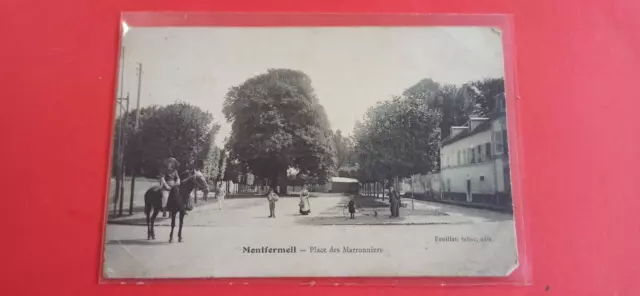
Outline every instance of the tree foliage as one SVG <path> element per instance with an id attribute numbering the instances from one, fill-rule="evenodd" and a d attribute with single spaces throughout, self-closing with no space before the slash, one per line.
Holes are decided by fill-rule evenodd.
<path id="1" fill-rule="evenodd" d="M 361 182 L 388 180 L 398 177 L 405 178 L 415 174 L 422 174 L 438 171 L 440 166 L 440 141 L 450 135 L 450 127 L 463 125 L 468 121 L 470 116 L 486 116 L 495 106 L 495 96 L 504 91 L 504 80 L 500 78 L 471 81 L 460 86 L 441 84 L 430 79 L 424 79 L 406 89 L 401 96 L 379 103 L 368 110 L 362 122 L 357 123 L 354 130 L 355 152 L 358 165 L 340 168 L 338 172 L 340 176 L 357 176 Z"/>
<path id="2" fill-rule="evenodd" d="M 219 128 L 218 124 L 213 124 L 213 115 L 187 103 L 178 102 L 167 106 L 154 106 L 141 109 L 138 132 L 134 130 L 135 110 L 130 112 L 127 117 L 127 122 L 125 130 L 126 142 L 124 155 L 125 165 L 129 174 L 133 170 L 147 177 L 156 177 L 164 159 L 170 156 L 176 158 L 184 168 L 190 167 L 202 169 L 206 157 L 209 151 L 212 140 Z M 124 118 L 120 117 L 116 122 Z"/>
<path id="3" fill-rule="evenodd" d="M 121 132 L 120 125 L 122 121 L 126 119 L 123 130 L 125 135 L 124 150 L 124 155 L 125 173 L 129 174 L 134 170 L 140 170 L 142 163 L 141 155 L 144 143 L 142 143 L 139 139 L 135 129 L 136 111 L 134 110 L 124 115 L 117 117 L 115 121 L 115 130 L 113 138 L 114 148 L 112 152 L 112 174 L 116 175 L 116 170 L 118 146 L 117 140 Z M 159 108 L 160 107 L 154 105 L 146 107 L 140 109 L 140 117 L 138 130 L 140 130 Z"/>
<path id="4" fill-rule="evenodd" d="M 359 175 L 361 179 L 370 180 L 390 180 L 396 177 L 407 177 L 413 174 L 430 172 L 439 166 L 439 150 L 440 132 L 438 126 L 442 116 L 440 110 L 428 107 L 426 101 L 420 98 L 402 97 L 397 97 L 390 101 L 382 102 L 368 110 L 362 123 L 357 126 L 355 131 L 356 149 L 358 153 Z"/>
<path id="5" fill-rule="evenodd" d="M 483 117 L 488 115 L 492 111 L 494 110 L 496 103 L 495 99 L 497 95 L 502 93 L 505 91 L 504 84 L 504 79 L 500 78 L 493 78 L 491 79 L 486 79 L 472 82 L 467 84 L 468 88 L 467 94 L 470 96 L 469 100 L 473 102 L 473 110 L 470 112 L 475 116 L 479 116 Z"/>
<path id="6" fill-rule="evenodd" d="M 202 169 L 209 182 L 213 182 L 217 181 L 220 173 L 219 169 L 221 153 L 221 149 L 216 146 L 215 143 L 216 136 L 220 128 L 220 125 L 214 125 L 210 130 L 208 136 L 209 145 L 205 146 L 203 150 L 204 158 L 203 167 Z"/>
<path id="7" fill-rule="evenodd" d="M 349 166 L 353 166 L 356 162 L 354 147 L 353 140 L 349 137 L 345 137 L 339 129 L 333 135 L 333 140 L 336 152 L 336 167 L 340 168 Z"/>
<path id="8" fill-rule="evenodd" d="M 231 88 L 226 97 L 223 110 L 227 121 L 231 123 L 232 130 L 228 145 L 231 158 L 236 159 L 247 166 L 248 170 L 259 177 L 268 178 L 274 188 L 279 182 L 286 183 L 287 177 L 287 169 L 294 168 L 303 173 L 326 179 L 331 173 L 335 165 L 335 153 L 328 118 L 313 90 L 310 78 L 302 72 L 288 69 L 270 69 L 266 73 L 250 78 L 241 85 Z M 286 184 L 282 184 L 281 190 L 286 192 Z"/>
<path id="9" fill-rule="evenodd" d="M 225 149 L 220 149 L 219 152 L 218 167 L 218 171 L 217 180 L 220 181 L 224 180 L 226 169 L 228 162 L 228 153 Z"/>

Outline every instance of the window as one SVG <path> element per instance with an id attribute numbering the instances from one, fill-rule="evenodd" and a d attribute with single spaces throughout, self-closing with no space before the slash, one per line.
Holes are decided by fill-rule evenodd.
<path id="1" fill-rule="evenodd" d="M 482 160 L 481 145 L 477 145 L 475 148 L 476 161 L 479 162 L 485 161 L 484 160 L 483 158 Z"/>
<path id="2" fill-rule="evenodd" d="M 469 151 L 471 155 L 471 163 L 475 163 L 476 161 L 475 153 L 475 149 L 473 148 L 469 148 Z"/>
<path id="3" fill-rule="evenodd" d="M 471 150 L 471 148 L 464 149 L 467 151 L 467 164 L 473 163 L 473 154 Z"/>
<path id="4" fill-rule="evenodd" d="M 496 131 L 494 132 L 493 133 L 493 138 L 495 151 L 495 155 L 499 155 L 503 153 L 503 135 L 502 131 Z"/>
<path id="5" fill-rule="evenodd" d="M 479 177 L 480 181 L 484 181 L 485 179 L 485 177 L 484 176 L 480 176 L 480 179 Z"/>
<path id="6" fill-rule="evenodd" d="M 467 163 L 466 158 L 466 150 L 462 150 L 461 153 L 462 151 L 462 161 L 461 165 L 465 165 Z"/>
<path id="7" fill-rule="evenodd" d="M 507 134 L 507 130 L 503 130 L 502 132 L 503 146 L 504 153 L 507 154 L 508 152 L 508 145 Z"/>
<path id="8" fill-rule="evenodd" d="M 486 148 L 485 147 L 486 159 L 489 160 L 490 160 L 492 156 L 491 149 L 491 143 L 487 143 L 485 144 Z"/>
<path id="9" fill-rule="evenodd" d="M 457 152 L 457 165 L 461 165 L 461 152 L 459 149 Z"/>

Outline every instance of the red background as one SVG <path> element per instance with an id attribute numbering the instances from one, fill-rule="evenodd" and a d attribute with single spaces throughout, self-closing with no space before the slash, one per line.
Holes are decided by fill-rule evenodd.
<path id="1" fill-rule="evenodd" d="M 640 224 L 634 219 L 640 206 L 636 180 L 640 149 L 637 91 L 640 75 L 640 37 L 640 1 L 591 1 L 579 4 L 549 0 L 487 1 L 472 0 L 412 1 L 406 0 L 384 1 L 280 1 L 267 4 L 262 1 L 237 0 L 228 2 L 196 1 L 95 1 L 67 0 L 35 2 L 9 0 L 0 5 L 0 68 L 2 141 L 3 171 L 0 175 L 3 201 L 0 278 L 2 295 L 176 295 L 245 294 L 318 295 L 640 295 L 640 287 L 634 282 L 640 273 Z M 139 286 L 98 283 L 103 225 L 105 184 L 117 63 L 119 12 L 133 10 L 160 11 L 331 12 L 509 13 L 514 15 L 519 103 L 519 129 L 523 151 L 520 155 L 522 184 L 529 230 L 534 285 L 525 287 L 317 287 L 265 284 L 231 286 L 207 281 Z"/>

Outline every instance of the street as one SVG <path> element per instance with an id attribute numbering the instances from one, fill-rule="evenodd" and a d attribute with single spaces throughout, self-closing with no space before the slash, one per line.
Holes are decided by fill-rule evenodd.
<path id="1" fill-rule="evenodd" d="M 415 200 L 412 211 L 411 200 L 402 200 L 409 205 L 401 210 L 401 219 L 389 218 L 389 209 L 381 206 L 361 209 L 356 214 L 356 219 L 347 219 L 343 213 L 346 197 L 336 194 L 321 194 L 310 200 L 312 213 L 307 217 L 298 214 L 298 197 L 282 197 L 276 207 L 276 218 L 268 218 L 268 205 L 265 198 L 226 198 L 223 210 L 219 210 L 216 203 L 207 204 L 196 208 L 185 217 L 184 243 L 168 243 L 170 221 L 166 219 L 156 222 L 156 240 L 148 242 L 143 221 L 135 217 L 129 220 L 130 225 L 109 224 L 106 229 L 105 278 L 170 278 L 221 277 L 368 276 L 497 276 L 506 274 L 515 267 L 516 259 L 514 224 L 511 215 L 482 210 Z M 263 254 L 243 253 L 244 247 L 259 248 L 263 246 L 277 248 L 296 247 L 296 253 L 276 254 Z M 344 253 L 345 248 L 379 248 L 381 253 Z M 341 252 L 312 253 L 311 249 L 332 248 Z"/>

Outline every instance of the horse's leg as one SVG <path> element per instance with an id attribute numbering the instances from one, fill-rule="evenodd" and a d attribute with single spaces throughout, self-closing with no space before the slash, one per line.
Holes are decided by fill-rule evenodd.
<path id="1" fill-rule="evenodd" d="M 184 211 L 180 211 L 179 216 L 179 225 L 178 238 L 178 242 L 182 242 L 183 241 L 182 236 L 183 221 L 184 219 L 185 213 Z"/>
<path id="2" fill-rule="evenodd" d="M 148 236 L 147 239 L 149 240 L 151 239 L 151 235 L 150 218 L 150 213 L 146 211 L 145 210 L 146 217 L 147 235 Z"/>
<path id="3" fill-rule="evenodd" d="M 160 211 L 161 210 L 157 207 L 154 207 L 152 216 L 151 217 L 151 239 L 154 240 L 155 240 L 155 231 L 154 227 L 155 221 Z"/>
<path id="4" fill-rule="evenodd" d="M 148 240 L 151 239 L 151 235 L 150 218 L 150 206 L 149 204 L 145 202 L 145 206 L 144 210 L 146 218 L 147 233 L 148 237 L 147 238 Z"/>
<path id="5" fill-rule="evenodd" d="M 169 243 L 173 241 L 173 233 L 175 225 L 176 212 L 173 211 L 173 209 L 170 213 L 171 217 L 171 227 Z"/>

